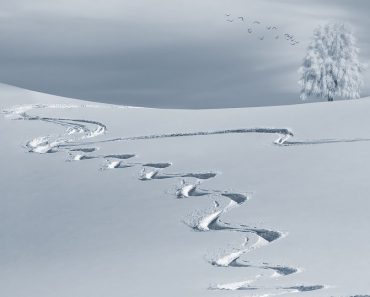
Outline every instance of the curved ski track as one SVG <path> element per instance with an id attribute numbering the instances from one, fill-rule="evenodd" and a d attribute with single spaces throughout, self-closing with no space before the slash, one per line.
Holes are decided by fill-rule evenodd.
<path id="1" fill-rule="evenodd" d="M 44 154 L 64 151 L 68 153 L 70 161 L 79 161 L 100 158 L 106 162 L 100 169 L 112 169 L 142 166 L 138 178 L 143 181 L 172 178 L 181 178 L 181 183 L 174 195 L 179 199 L 206 196 L 214 198 L 212 209 L 195 214 L 186 222 L 193 230 L 201 232 L 220 231 L 238 232 L 243 235 L 244 241 L 240 248 L 235 248 L 231 251 L 209 260 L 210 264 L 216 267 L 241 268 L 251 267 L 272 272 L 270 277 L 284 277 L 300 272 L 300 269 L 283 265 L 275 265 L 267 263 L 257 264 L 252 264 L 242 259 L 245 254 L 268 245 L 285 236 L 282 232 L 272 229 L 252 227 L 241 224 L 233 224 L 222 220 L 223 214 L 231 211 L 235 208 L 244 205 L 250 198 L 248 194 L 218 190 L 201 189 L 200 184 L 208 179 L 216 177 L 219 172 L 196 172 L 173 174 L 163 173 L 163 169 L 170 167 L 172 162 L 129 163 L 125 160 L 133 158 L 136 154 L 98 155 L 88 155 L 100 149 L 96 145 L 110 142 L 144 140 L 163 138 L 200 136 L 212 135 L 253 133 L 274 134 L 280 135 L 273 144 L 281 146 L 306 145 L 345 142 L 370 141 L 370 139 L 363 138 L 349 139 L 328 139 L 304 141 L 288 141 L 293 135 L 292 130 L 285 128 L 249 128 L 179 133 L 149 135 L 129 137 L 122 137 L 98 141 L 86 141 L 102 135 L 108 131 L 105 124 L 95 121 L 80 119 L 54 118 L 28 115 L 27 112 L 32 110 L 49 108 L 53 109 L 90 108 L 101 108 L 101 105 L 89 105 L 36 104 L 32 105 L 22 105 L 7 109 L 2 111 L 5 116 L 15 120 L 40 121 L 57 125 L 65 129 L 63 134 L 37 137 L 29 141 L 25 145 L 29 152 Z M 256 292 L 263 291 L 263 293 L 253 296 L 274 296 L 289 293 L 299 293 L 320 290 L 328 287 L 324 285 L 307 285 L 264 287 L 252 285 L 262 275 L 258 275 L 255 279 L 231 283 L 211 285 L 209 290 L 240 290 Z M 228 199 L 226 206 L 221 206 L 222 200 Z"/>

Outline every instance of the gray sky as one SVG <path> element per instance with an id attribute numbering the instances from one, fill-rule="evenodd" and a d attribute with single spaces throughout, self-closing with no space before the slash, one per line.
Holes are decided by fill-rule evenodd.
<path id="1" fill-rule="evenodd" d="M 327 1 L 299 0 L 142 0 L 129 1 L 107 0 L 61 0 L 57 1 L 37 0 L 0 0 L 1 5 L 0 16 L 0 81 L 29 89 L 81 99 L 139 106 L 185 108 L 209 108 L 274 105 L 300 103 L 297 71 L 314 28 L 328 20 L 340 20 L 348 22 L 353 26 L 360 45 L 362 62 L 370 61 L 370 36 L 366 31 L 370 24 L 367 14 L 370 8 L 370 0 L 331 0 Z M 301 42 L 298 46 L 292 46 L 282 38 L 275 40 L 275 35 L 265 28 L 270 25 L 276 25 L 281 33 L 291 33 Z M 244 15 L 245 21 L 226 22 L 225 13 L 231 13 L 231 18 Z M 370 87 L 366 82 L 370 77 L 367 70 L 362 95 L 370 95 Z M 261 20 L 261 25 L 250 25 L 253 20 Z M 254 30 L 251 35 L 247 30 L 250 26 Z"/>

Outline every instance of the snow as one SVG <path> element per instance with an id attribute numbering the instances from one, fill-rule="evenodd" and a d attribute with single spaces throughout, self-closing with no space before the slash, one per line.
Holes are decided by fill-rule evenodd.
<path id="1" fill-rule="evenodd" d="M 228 267 L 233 262 L 238 259 L 243 255 L 258 248 L 268 245 L 268 241 L 264 240 L 263 238 L 259 237 L 257 240 L 257 242 L 250 246 L 245 247 L 246 243 L 242 245 L 243 248 L 239 250 L 226 255 L 217 260 L 213 262 L 213 265 L 224 267 Z"/>
<path id="2" fill-rule="evenodd" d="M 222 210 L 219 210 L 207 215 L 201 219 L 199 223 L 196 227 L 201 231 L 210 231 L 209 226 L 213 221 L 219 217 L 222 212 Z"/>
<path id="3" fill-rule="evenodd" d="M 366 99 L 279 107 L 212 110 L 169 110 L 138 108 L 125 108 L 101 104 L 90 107 L 84 102 L 0 85 L 0 104 L 5 113 L 0 119 L 1 162 L 0 229 L 0 287 L 3 296 L 55 297 L 74 296 L 195 296 L 270 296 L 288 294 L 311 296 L 349 296 L 369 294 L 369 210 L 370 134 L 370 101 Z M 182 222 L 194 210 L 203 213 L 198 230 Z M 153 179 L 139 180 L 144 166 L 160 172 Z M 288 272 L 276 278 L 277 267 L 283 270 Z M 218 260 L 222 265 L 211 265 Z M 115 170 L 98 170 L 111 167 Z"/>

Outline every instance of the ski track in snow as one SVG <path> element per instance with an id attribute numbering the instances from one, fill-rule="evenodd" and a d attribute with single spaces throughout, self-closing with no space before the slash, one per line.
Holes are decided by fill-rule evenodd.
<path id="1" fill-rule="evenodd" d="M 252 285 L 253 281 L 246 280 L 248 281 L 235 282 L 233 283 L 221 284 L 212 286 L 208 289 L 215 290 L 228 290 L 233 291 L 242 290 L 251 291 L 264 290 L 273 291 L 269 293 L 265 293 L 261 295 L 256 296 L 273 296 L 285 294 L 290 293 L 300 293 L 314 291 L 329 288 L 329 286 L 319 285 L 310 285 L 306 286 L 304 285 L 285 287 L 273 287 L 273 288 L 254 286 Z"/>
<path id="2" fill-rule="evenodd" d="M 290 129 L 266 128 L 230 129 L 226 130 L 163 134 L 156 134 L 143 136 L 123 137 L 97 141 L 88 141 L 88 139 L 99 137 L 107 132 L 107 127 L 101 122 L 88 120 L 31 116 L 26 112 L 37 109 L 64 109 L 87 108 L 102 108 L 102 105 L 89 105 L 36 104 L 32 105 L 22 105 L 3 110 L 3 114 L 10 119 L 17 120 L 40 121 L 60 126 L 65 129 L 63 134 L 50 135 L 37 137 L 29 141 L 25 145 L 29 152 L 44 154 L 64 151 L 69 154 L 69 161 L 79 161 L 93 159 L 99 159 L 104 160 L 101 170 L 142 166 L 138 178 L 143 181 L 174 178 L 181 178 L 181 183 L 174 195 L 179 199 L 195 197 L 208 196 L 215 198 L 211 211 L 192 217 L 191 222 L 186 223 L 194 230 L 202 232 L 217 231 L 229 231 L 242 233 L 245 239 L 241 247 L 209 261 L 213 266 L 233 268 L 255 268 L 263 270 L 270 270 L 274 273 L 269 277 L 288 276 L 300 272 L 302 269 L 281 265 L 271 265 L 267 263 L 256 265 L 240 259 L 246 254 L 258 248 L 264 247 L 285 236 L 282 232 L 263 228 L 251 227 L 241 224 L 232 224 L 221 219 L 223 214 L 243 205 L 249 200 L 249 195 L 242 193 L 216 190 L 200 189 L 200 183 L 208 179 L 216 177 L 219 173 L 214 171 L 189 173 L 163 173 L 163 170 L 171 166 L 171 162 L 130 163 L 126 161 L 137 156 L 132 154 L 90 155 L 100 149 L 97 145 L 109 142 L 144 140 L 166 138 L 249 133 L 276 134 L 280 135 L 273 143 L 279 146 L 308 145 L 320 144 L 370 141 L 366 138 L 344 139 L 327 139 L 304 141 L 288 141 L 294 135 Z M 264 297 L 275 296 L 290 293 L 299 293 L 324 289 L 328 287 L 323 285 L 306 285 L 266 287 L 253 286 L 253 283 L 262 275 L 257 275 L 256 279 L 209 286 L 210 290 L 248 290 L 256 292 L 261 291 L 269 291 L 254 296 Z M 254 234 L 257 239 L 251 245 L 248 234 Z M 226 198 L 230 201 L 225 207 L 221 207 L 221 200 Z M 187 181 L 190 177 L 196 181 Z"/>
<path id="3" fill-rule="evenodd" d="M 144 181 L 145 180 L 163 179 L 178 178 L 194 178 L 200 180 L 206 180 L 217 176 L 219 174 L 215 172 L 204 172 L 182 173 L 162 173 L 161 170 L 162 169 L 169 167 L 170 165 L 167 166 L 168 163 L 155 163 L 148 165 L 148 163 L 140 164 L 142 163 L 135 163 L 138 165 L 142 165 L 143 167 L 139 175 L 139 179 Z M 150 171 L 145 167 L 151 167 L 156 169 Z M 166 164 L 166 166 L 166 167 L 162 167 L 161 168 L 162 164 Z"/>
<path id="4" fill-rule="evenodd" d="M 293 134 L 291 130 L 285 128 L 281 129 L 277 128 L 242 128 L 240 129 L 232 129 L 209 131 L 204 131 L 181 133 L 157 134 L 139 136 L 127 137 L 121 137 L 115 138 L 92 142 L 87 142 L 71 144 L 67 146 L 80 145 L 95 145 L 104 143 L 126 141 L 151 140 L 155 139 L 174 138 L 183 137 L 206 136 L 218 135 L 237 134 L 248 134 L 252 133 L 263 134 L 277 134 L 280 136 L 273 142 L 277 145 L 284 145 Z M 64 145 L 60 143 L 59 147 L 63 147 Z"/>

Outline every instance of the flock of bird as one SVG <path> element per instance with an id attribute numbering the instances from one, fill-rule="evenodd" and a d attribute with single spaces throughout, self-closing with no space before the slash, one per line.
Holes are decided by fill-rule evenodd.
<path id="1" fill-rule="evenodd" d="M 276 39 L 284 38 L 287 41 L 293 46 L 294 46 L 300 43 L 299 42 L 294 36 L 294 35 L 287 33 L 279 33 L 279 28 L 276 26 L 267 25 L 265 29 L 271 32 L 275 32 L 274 37 Z M 238 16 L 234 18 L 229 14 L 225 14 L 226 20 L 226 21 L 231 23 L 232 22 L 237 21 L 241 22 L 246 23 L 246 18 L 243 16 Z M 255 28 L 253 25 L 262 25 L 261 21 L 256 20 L 252 22 L 251 23 L 252 26 L 248 27 L 247 31 L 250 35 L 254 32 Z M 261 35 L 259 38 L 261 41 L 265 39 L 265 35 Z"/>

